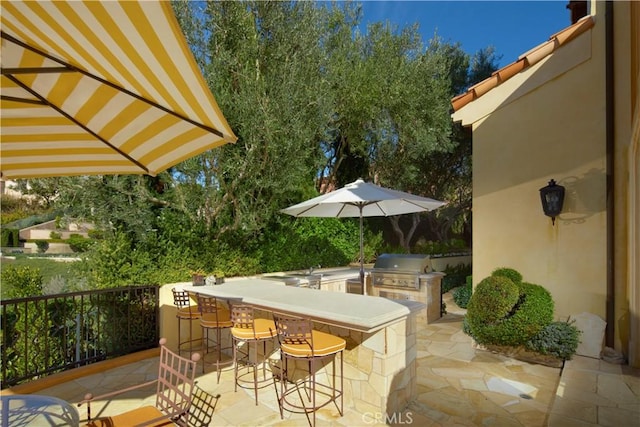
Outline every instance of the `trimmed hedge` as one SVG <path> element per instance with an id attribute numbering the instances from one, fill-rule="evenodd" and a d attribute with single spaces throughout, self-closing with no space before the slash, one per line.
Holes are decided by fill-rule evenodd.
<path id="1" fill-rule="evenodd" d="M 521 274 L 517 270 L 510 268 L 503 267 L 495 269 L 490 276 L 496 276 L 505 277 L 509 279 L 515 283 L 521 283 L 523 278 Z"/>
<path id="2" fill-rule="evenodd" d="M 1 228 L 1 240 L 0 247 L 15 247 L 19 246 L 19 229 L 11 228 Z"/>
<path id="3" fill-rule="evenodd" d="M 510 280 L 504 277 L 491 276 L 484 279 L 478 284 L 474 293 L 469 303 L 467 314 L 469 318 L 472 329 L 484 327 L 484 325 L 491 326 L 496 324 L 507 317 L 519 299 L 519 291 L 517 286 Z"/>
<path id="4" fill-rule="evenodd" d="M 66 241 L 74 252 L 85 252 L 89 250 L 94 242 L 92 239 L 86 238 L 81 235 L 77 234 L 71 234 Z"/>
<path id="5" fill-rule="evenodd" d="M 538 334 L 549 324 L 553 321 L 554 304 L 550 293 L 541 286 L 524 282 L 515 283 L 507 275 L 516 279 L 522 276 L 514 270 L 508 269 L 502 269 L 495 275 L 490 276 L 479 283 L 469 302 L 467 309 L 467 318 L 468 332 L 479 344 L 515 346 L 522 345 Z"/>

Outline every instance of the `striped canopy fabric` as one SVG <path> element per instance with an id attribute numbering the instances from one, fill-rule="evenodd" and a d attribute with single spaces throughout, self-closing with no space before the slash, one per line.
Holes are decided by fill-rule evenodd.
<path id="1" fill-rule="evenodd" d="M 0 171 L 3 179 L 82 175 L 132 174 L 154 175 L 188 158 L 237 139 L 220 110 L 197 66 L 168 1 L 3 1 L 1 5 L 1 102 Z"/>

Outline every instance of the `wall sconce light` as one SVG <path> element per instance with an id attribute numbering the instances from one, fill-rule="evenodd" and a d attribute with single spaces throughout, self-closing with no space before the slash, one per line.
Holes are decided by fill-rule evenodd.
<path id="1" fill-rule="evenodd" d="M 548 185 L 539 190 L 544 214 L 552 218 L 552 225 L 555 225 L 555 217 L 559 215 L 562 210 L 565 192 L 565 186 L 557 185 L 554 179 L 551 179 Z"/>

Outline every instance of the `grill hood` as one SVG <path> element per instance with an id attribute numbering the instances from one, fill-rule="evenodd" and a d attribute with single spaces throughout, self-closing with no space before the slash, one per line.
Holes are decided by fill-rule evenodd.
<path id="1" fill-rule="evenodd" d="M 399 272 L 412 272 L 420 274 L 429 272 L 431 269 L 430 256 L 423 254 L 379 254 L 373 267 L 376 270 L 382 270 L 390 272 L 396 271 Z"/>

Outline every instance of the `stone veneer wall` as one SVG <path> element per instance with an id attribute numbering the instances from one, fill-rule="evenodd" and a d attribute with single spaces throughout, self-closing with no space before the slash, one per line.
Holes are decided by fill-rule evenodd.
<path id="1" fill-rule="evenodd" d="M 383 297 L 391 299 L 418 301 L 426 306 L 418 315 L 418 321 L 422 324 L 429 324 L 443 317 L 441 313 L 442 308 L 441 287 L 442 278 L 446 274 L 439 272 L 424 274 L 420 282 L 420 289 L 381 287 L 371 285 L 370 277 L 367 278 L 367 291 L 369 295 Z"/>
<path id="2" fill-rule="evenodd" d="M 374 333 L 365 333 L 349 329 L 321 324 L 314 325 L 317 329 L 343 337 L 347 342 L 347 347 L 344 353 L 344 403 L 346 407 L 354 407 L 359 413 L 382 414 L 392 414 L 402 411 L 417 396 L 416 363 L 417 351 L 416 314 L 411 315 Z M 330 365 L 324 367 L 325 375 L 331 373 Z"/>
<path id="3" fill-rule="evenodd" d="M 344 406 L 354 408 L 361 413 L 367 413 L 374 417 L 378 414 L 391 416 L 404 410 L 412 400 L 417 397 L 416 363 L 417 353 L 417 317 L 415 312 L 410 315 L 374 333 L 365 333 L 345 328 L 318 323 L 314 323 L 314 328 L 343 338 L 347 342 L 344 354 Z M 328 360 L 316 374 L 317 382 L 324 384 L 333 384 L 331 377 L 334 362 Z M 299 362 L 294 366 L 289 365 L 289 378 L 298 379 L 308 370 L 307 362 Z M 272 361 L 280 357 L 272 352 L 278 349 L 268 346 L 267 352 Z M 271 318 L 271 314 L 257 309 L 256 316 Z M 338 355 L 336 370 L 338 385 L 340 372 L 339 366 L 340 360 Z M 259 357 L 263 357 L 261 345 Z"/>
<path id="4" fill-rule="evenodd" d="M 405 409 L 410 402 L 417 397 L 417 367 L 416 363 L 417 353 L 417 322 L 419 317 L 424 315 L 423 311 L 413 313 L 373 333 L 366 333 L 342 327 L 332 326 L 315 322 L 314 327 L 319 330 L 339 336 L 346 340 L 347 344 L 344 354 L 344 408 L 354 407 L 360 413 L 369 413 L 373 418 L 378 414 L 391 416 Z M 177 327 L 174 308 L 169 301 L 171 286 L 161 287 L 161 299 L 167 307 L 173 309 L 172 313 L 165 313 L 160 317 L 168 323 L 161 326 L 161 336 L 171 336 L 174 348 L 177 343 Z M 329 362 L 318 373 L 318 380 L 326 383 L 333 367 Z M 267 353 L 272 362 L 279 358 L 276 345 L 267 345 Z M 256 317 L 272 318 L 271 312 L 256 309 Z M 232 337 L 227 333 L 223 333 L 223 346 L 230 346 Z M 193 329 L 194 336 L 200 336 L 199 323 L 194 322 Z M 189 334 L 188 322 L 183 322 L 183 338 Z M 261 358 L 263 357 L 262 346 L 258 346 Z M 306 369 L 306 365 L 300 365 L 300 369 Z M 336 372 L 339 376 L 339 365 Z"/>

